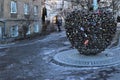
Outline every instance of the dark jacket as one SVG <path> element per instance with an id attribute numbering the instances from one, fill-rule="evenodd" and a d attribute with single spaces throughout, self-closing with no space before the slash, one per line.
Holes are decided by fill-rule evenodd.
<path id="1" fill-rule="evenodd" d="M 42 22 L 45 22 L 45 15 L 47 18 L 47 10 L 45 6 L 42 10 Z"/>
<path id="2" fill-rule="evenodd" d="M 120 16 L 117 17 L 117 22 L 120 22 Z"/>
<path id="3" fill-rule="evenodd" d="M 62 24 L 62 19 L 57 16 L 56 17 L 56 24 L 59 26 L 63 25 Z"/>

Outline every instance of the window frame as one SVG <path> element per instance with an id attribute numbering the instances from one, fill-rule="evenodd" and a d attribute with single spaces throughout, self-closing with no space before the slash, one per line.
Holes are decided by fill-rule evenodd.
<path id="1" fill-rule="evenodd" d="M 24 3 L 24 14 L 27 15 L 29 14 L 29 4 L 28 3 Z"/>
<path id="2" fill-rule="evenodd" d="M 18 29 L 18 25 L 13 25 L 15 26 L 11 26 L 10 31 L 11 29 L 10 33 L 11 31 L 11 37 L 18 37 L 19 34 Z"/>
<path id="3" fill-rule="evenodd" d="M 28 26 L 28 30 L 27 35 L 30 35 L 31 33 L 31 28 L 32 27 Z"/>
<path id="4" fill-rule="evenodd" d="M 15 1 L 11 1 L 10 4 L 10 13 L 15 13 L 13 14 L 17 13 L 17 2 Z"/>
<path id="5" fill-rule="evenodd" d="M 34 15 L 38 15 L 38 6 L 36 5 L 35 4 L 33 8 L 35 9 L 33 9 L 34 13 Z"/>
<path id="6" fill-rule="evenodd" d="M 39 28 L 40 30 L 39 25 L 38 23 L 34 23 L 34 31 L 35 33 L 39 33 Z"/>

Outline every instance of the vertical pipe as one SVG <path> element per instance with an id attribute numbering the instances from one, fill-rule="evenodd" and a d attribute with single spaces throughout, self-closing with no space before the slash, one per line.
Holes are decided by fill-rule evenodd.
<path id="1" fill-rule="evenodd" d="M 5 39 L 6 37 L 6 26 L 4 21 L 4 34 L 3 35 Z"/>
<path id="2" fill-rule="evenodd" d="M 98 9 L 98 5 L 97 0 L 93 0 L 93 9 L 96 10 Z"/>

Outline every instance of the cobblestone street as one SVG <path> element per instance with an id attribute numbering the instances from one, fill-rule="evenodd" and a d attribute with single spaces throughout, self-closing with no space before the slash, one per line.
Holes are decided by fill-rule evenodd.
<path id="1" fill-rule="evenodd" d="M 53 57 L 60 52 L 66 51 L 72 49 L 70 44 L 65 35 L 65 32 L 63 31 L 61 32 L 55 32 L 41 39 L 33 40 L 28 42 L 22 41 L 24 42 L 18 42 L 11 45 L 8 45 L 7 48 L 3 48 L 0 53 L 0 80 L 119 80 L 120 70 L 120 65 L 118 64 L 113 65 L 105 67 L 78 67 L 72 66 L 56 63 L 54 62 Z"/>
<path id="2" fill-rule="evenodd" d="M 120 80 L 120 0 L 0 0 L 0 80 Z"/>

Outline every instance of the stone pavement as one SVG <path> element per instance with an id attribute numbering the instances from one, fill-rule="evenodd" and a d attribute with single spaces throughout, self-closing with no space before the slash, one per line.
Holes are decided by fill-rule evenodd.
<path id="1" fill-rule="evenodd" d="M 53 33 L 42 39 L 37 39 L 31 42 L 27 41 L 18 43 L 15 43 L 14 48 L 13 45 L 9 47 L 9 48 L 1 53 L 0 54 L 0 80 L 119 80 L 119 77 L 115 77 L 119 75 L 120 75 L 120 65 L 115 67 L 98 67 L 100 68 L 92 67 L 74 67 L 63 65 L 61 65 L 53 63 L 53 59 L 54 55 L 55 55 L 68 50 L 71 50 L 70 46 L 71 46 L 69 42 L 66 37 L 65 32 L 55 32 L 57 33 Z M 117 49 L 119 49 L 119 47 L 115 48 L 114 49 L 113 52 L 115 52 L 114 50 Z M 111 55 L 107 55 L 107 56 L 111 56 L 112 54 L 111 52 Z"/>
<path id="2" fill-rule="evenodd" d="M 101 67 L 105 66 L 109 66 L 115 64 L 120 63 L 120 55 L 119 51 L 120 49 L 116 50 L 110 50 L 102 51 L 104 52 L 97 54 L 99 55 L 89 56 L 82 55 L 75 49 L 70 50 L 64 51 L 59 53 L 54 56 L 54 60 L 62 64 L 64 64 L 72 66 L 87 67 L 99 67 L 103 66 Z"/>
<path id="3" fill-rule="evenodd" d="M 46 41 L 46 42 L 58 39 L 62 37 L 66 37 L 65 32 L 66 31 L 61 31 L 63 32 L 53 32 L 48 35 L 38 37 L 34 39 L 27 39 L 18 41 L 14 41 L 14 43 L 11 39 L 11 43 L 4 44 L 0 44 L 0 49 L 2 49 L 12 47 L 23 46 L 31 44 L 37 43 L 41 41 L 43 42 Z"/>
<path id="4" fill-rule="evenodd" d="M 115 46 L 109 49 L 106 49 L 106 50 L 102 52 L 97 55 L 93 56 L 88 56 L 82 55 L 75 49 L 73 49 L 61 52 L 55 55 L 54 58 L 55 63 L 57 63 L 71 66 L 75 66 L 84 67 L 84 66 L 91 67 L 98 67 L 109 66 L 113 66 L 115 64 L 119 64 L 120 62 L 120 47 L 118 43 L 118 46 Z M 119 30 L 120 23 L 118 23 L 117 26 L 118 26 L 117 30 Z"/>
<path id="5" fill-rule="evenodd" d="M 54 60 L 56 63 L 65 64 L 63 65 L 78 66 L 88 66 L 86 67 L 91 66 L 109 66 L 115 64 L 120 63 L 120 59 L 119 61 L 120 56 L 119 49 L 119 45 L 117 49 L 109 50 L 111 49 L 109 49 L 100 54 L 99 54 L 95 56 L 84 56 L 78 53 L 78 51 L 74 49 L 63 51 L 59 53 L 54 56 Z M 62 34 L 65 34 L 64 30 L 63 32 L 55 34 L 56 33 L 51 33 L 51 34 L 47 36 L 48 37 L 42 40 L 33 41 L 31 44 L 31 41 L 28 42 L 30 43 L 26 43 L 26 42 L 22 44 L 19 44 L 19 45 L 15 43 L 5 44 L 0 46 L 0 50 L 1 49 L 13 46 L 13 45 L 16 46 L 14 45 L 19 46 L 23 46 L 27 45 L 36 43 L 40 41 L 46 41 L 46 42 L 50 40 L 55 40 L 55 38 L 59 36 L 64 37 L 66 36 Z M 67 44 L 71 44 L 69 43 L 64 43 Z M 120 25 L 119 23 L 118 25 Z M 116 55 L 113 55 L 114 54 Z"/>

